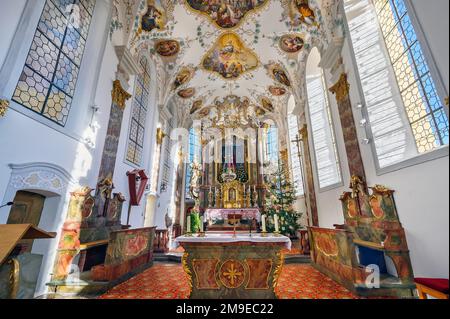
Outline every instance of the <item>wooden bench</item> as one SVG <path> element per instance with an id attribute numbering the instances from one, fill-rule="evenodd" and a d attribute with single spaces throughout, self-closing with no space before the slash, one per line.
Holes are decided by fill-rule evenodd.
<path id="1" fill-rule="evenodd" d="M 428 295 L 429 296 L 439 299 L 449 299 L 449 279 L 442 279 L 420 278 L 415 278 L 415 281 L 420 299 L 428 299 Z"/>

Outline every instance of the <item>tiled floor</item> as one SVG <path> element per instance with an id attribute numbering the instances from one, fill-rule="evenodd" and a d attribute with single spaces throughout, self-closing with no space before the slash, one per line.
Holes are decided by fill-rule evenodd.
<path id="1" fill-rule="evenodd" d="M 99 298 L 103 299 L 188 299 L 189 289 L 187 279 L 181 265 L 175 264 L 157 264 L 143 273 L 116 287 L 104 295 Z M 276 292 L 279 299 L 356 299 L 357 297 L 343 287 L 333 281 L 313 268 L 309 265 L 286 265 L 283 269 Z"/>

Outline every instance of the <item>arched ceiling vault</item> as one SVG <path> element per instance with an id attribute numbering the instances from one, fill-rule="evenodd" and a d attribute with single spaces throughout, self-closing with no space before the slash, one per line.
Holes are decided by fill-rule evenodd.
<path id="1" fill-rule="evenodd" d="M 158 89 L 157 102 L 160 106 L 174 105 L 177 118 L 184 123 L 197 119 L 217 119 L 217 113 L 227 105 L 232 108 L 248 108 L 244 115 L 259 119 L 270 118 L 278 122 L 286 118 L 288 101 L 292 94 L 298 103 L 303 103 L 306 62 L 312 48 L 317 47 L 321 52 L 326 49 L 328 42 L 336 35 L 339 24 L 339 0 L 120 0 L 113 0 L 114 8 L 111 38 L 115 36 L 114 30 L 122 30 L 119 41 L 123 41 L 135 56 L 144 50 L 153 60 Z"/>

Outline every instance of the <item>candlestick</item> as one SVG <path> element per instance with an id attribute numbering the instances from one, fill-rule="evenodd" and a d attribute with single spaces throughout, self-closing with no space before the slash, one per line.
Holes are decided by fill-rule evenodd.
<path id="1" fill-rule="evenodd" d="M 275 228 L 275 233 L 279 233 L 280 232 L 279 229 L 280 231 L 279 224 L 279 217 L 276 213 L 274 216 Z"/>
<path id="2" fill-rule="evenodd" d="M 187 219 L 187 227 L 186 227 L 188 235 L 189 234 L 191 234 L 191 216 L 188 216 Z"/>
<path id="3" fill-rule="evenodd" d="M 263 215 L 262 218 L 262 232 L 265 233 L 267 232 L 266 217 L 266 215 Z"/>

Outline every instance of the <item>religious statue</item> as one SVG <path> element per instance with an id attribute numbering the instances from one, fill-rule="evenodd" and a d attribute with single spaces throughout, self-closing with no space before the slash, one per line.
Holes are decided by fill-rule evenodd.
<path id="1" fill-rule="evenodd" d="M 194 200 L 198 200 L 200 195 L 199 185 L 200 181 L 200 178 L 202 174 L 202 165 L 198 163 L 193 163 L 191 166 L 192 169 L 192 173 L 190 181 L 190 191 L 191 195 Z"/>

